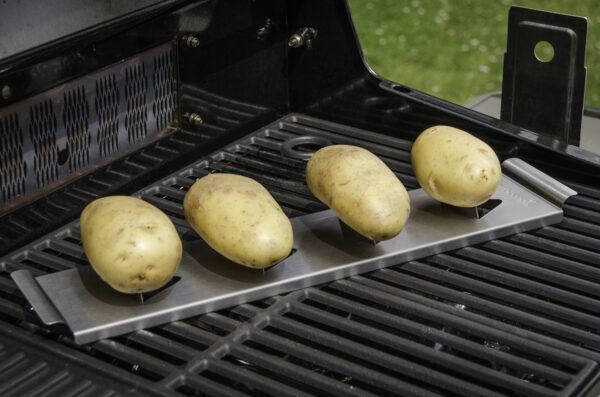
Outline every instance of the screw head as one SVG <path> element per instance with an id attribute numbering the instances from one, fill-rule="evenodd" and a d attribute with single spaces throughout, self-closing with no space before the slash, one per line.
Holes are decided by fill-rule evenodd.
<path id="1" fill-rule="evenodd" d="M 288 46 L 293 48 L 297 48 L 301 46 L 303 43 L 303 39 L 299 34 L 295 34 L 291 36 L 288 42 Z"/>
<path id="2" fill-rule="evenodd" d="M 189 35 L 191 36 L 184 36 L 184 40 L 186 44 L 189 48 L 196 48 L 200 45 L 200 41 L 197 37 L 193 36 Z"/>
<path id="3" fill-rule="evenodd" d="M 203 120 L 201 116 L 199 114 L 193 113 L 185 113 L 184 116 L 190 124 L 195 125 L 199 125 L 203 124 Z"/>

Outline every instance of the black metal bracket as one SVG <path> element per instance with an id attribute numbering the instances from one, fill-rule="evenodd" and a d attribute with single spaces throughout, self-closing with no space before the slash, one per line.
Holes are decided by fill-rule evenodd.
<path id="1" fill-rule="evenodd" d="M 501 110 L 501 119 L 542 134 L 547 135 L 572 145 L 579 144 L 584 101 L 585 83 L 586 78 L 585 55 L 587 28 L 587 18 L 512 6 L 509 13 L 507 48 L 504 59 L 504 65 Z M 544 44 L 549 51 L 545 55 L 542 51 Z"/>

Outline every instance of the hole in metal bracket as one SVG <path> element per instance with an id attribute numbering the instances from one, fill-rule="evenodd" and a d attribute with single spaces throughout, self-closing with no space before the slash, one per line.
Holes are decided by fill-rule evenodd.
<path id="1" fill-rule="evenodd" d="M 534 48 L 534 54 L 537 60 L 543 63 L 547 63 L 551 61 L 554 57 L 555 53 L 554 52 L 554 46 L 547 41 L 539 41 Z"/>

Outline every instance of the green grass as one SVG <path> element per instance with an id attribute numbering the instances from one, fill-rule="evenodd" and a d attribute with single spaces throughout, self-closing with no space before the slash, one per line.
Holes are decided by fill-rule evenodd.
<path id="1" fill-rule="evenodd" d="M 588 17 L 588 31 L 586 56 L 587 78 L 585 104 L 600 108 L 600 4 L 595 0 L 522 0 L 518 1 L 474 0 L 348 0 L 366 59 L 373 70 L 384 77 L 461 105 L 480 94 L 501 90 L 503 60 L 506 44 L 508 10 L 512 4 L 533 8 Z"/>

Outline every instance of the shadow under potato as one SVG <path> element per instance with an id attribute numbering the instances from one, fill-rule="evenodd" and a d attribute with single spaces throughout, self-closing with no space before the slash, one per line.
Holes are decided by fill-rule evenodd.
<path id="1" fill-rule="evenodd" d="M 228 259 L 213 249 L 201 238 L 196 240 L 183 243 L 184 251 L 197 261 L 199 266 L 210 272 L 229 279 L 245 283 L 249 283 L 268 280 L 275 277 L 270 276 L 276 269 L 285 265 L 286 259 L 292 256 L 297 251 L 293 249 L 289 256 L 278 263 L 269 267 L 257 269 L 243 266 Z"/>
<path id="2" fill-rule="evenodd" d="M 167 283 L 159 289 L 141 294 L 137 293 L 131 293 L 131 294 L 120 292 L 114 289 L 107 283 L 101 279 L 91 266 L 83 266 L 76 269 L 83 287 L 95 298 L 111 305 L 120 306 L 137 306 L 143 303 L 158 302 L 166 297 L 172 289 L 171 287 L 180 281 L 181 277 L 176 275 Z"/>
<path id="3" fill-rule="evenodd" d="M 327 218 L 311 227 L 311 233 L 330 247 L 356 258 L 369 258 L 379 251 L 378 245 L 372 241 L 362 236 L 345 224 L 340 220 L 336 218 Z"/>

